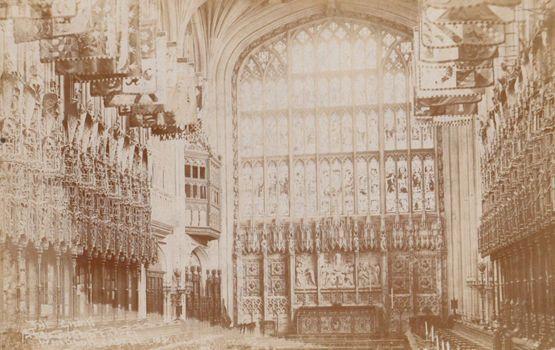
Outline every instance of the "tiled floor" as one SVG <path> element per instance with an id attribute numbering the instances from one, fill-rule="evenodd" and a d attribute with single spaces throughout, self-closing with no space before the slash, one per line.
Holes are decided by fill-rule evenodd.
<path id="1" fill-rule="evenodd" d="M 365 349 L 400 350 L 405 348 L 404 342 L 400 340 L 386 341 L 377 341 L 362 337 L 353 338 L 348 336 L 330 336 L 326 337 L 308 336 L 271 337 L 252 333 L 243 334 L 237 330 L 218 327 L 195 321 L 179 321 L 167 323 L 151 321 L 121 323 L 117 325 L 105 325 L 68 330 L 55 330 L 47 332 L 40 332 L 28 333 L 25 348 L 36 349 L 60 350 L 65 349 L 118 349 L 141 350 L 146 349 L 169 350 L 185 349 L 198 350 L 262 350 L 269 349 L 282 350 L 305 349 L 341 349 L 360 350 Z"/>

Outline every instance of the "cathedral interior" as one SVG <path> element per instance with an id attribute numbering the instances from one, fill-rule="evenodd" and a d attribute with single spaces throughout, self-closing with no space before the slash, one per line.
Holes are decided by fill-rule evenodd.
<path id="1" fill-rule="evenodd" d="M 0 0 L 0 340 L 0 349 L 139 349 L 450 349 L 555 349 L 555 97 L 554 92 L 555 2 L 548 0 Z"/>

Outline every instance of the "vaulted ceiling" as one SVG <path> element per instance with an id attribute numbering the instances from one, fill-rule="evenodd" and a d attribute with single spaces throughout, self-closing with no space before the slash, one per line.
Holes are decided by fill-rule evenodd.
<path id="1" fill-rule="evenodd" d="M 186 1 L 162 0 L 162 15 L 165 29 L 178 43 L 184 41 L 188 23 L 192 25 L 192 33 L 195 43 L 195 58 L 197 69 L 207 76 L 214 75 L 218 65 L 230 63 L 230 58 L 235 57 L 249 44 L 257 38 L 282 26 L 300 19 L 315 16 L 333 15 L 338 16 L 370 16 L 406 29 L 412 28 L 417 22 L 417 0 L 411 0 L 190 0 Z"/>

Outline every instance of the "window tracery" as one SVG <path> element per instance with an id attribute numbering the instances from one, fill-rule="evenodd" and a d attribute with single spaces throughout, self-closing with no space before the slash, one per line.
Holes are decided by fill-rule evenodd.
<path id="1" fill-rule="evenodd" d="M 431 127 L 412 123 L 409 117 L 409 64 L 411 45 L 409 40 L 368 23 L 349 20 L 328 19 L 291 29 L 259 46 L 247 56 L 238 74 L 237 97 L 239 172 L 239 215 L 242 220 L 292 216 L 298 218 L 304 217 L 418 212 L 436 210 L 434 136 Z"/>

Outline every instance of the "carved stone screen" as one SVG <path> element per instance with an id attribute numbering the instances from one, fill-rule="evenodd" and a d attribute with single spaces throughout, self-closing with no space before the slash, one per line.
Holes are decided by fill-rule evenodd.
<path id="1" fill-rule="evenodd" d="M 391 316 L 389 326 L 395 324 L 395 307 L 400 305 L 400 318 L 427 308 L 436 313 L 440 312 L 442 251 L 443 244 L 436 170 L 435 132 L 431 127 L 412 124 L 409 115 L 411 38 L 407 34 L 370 21 L 333 18 L 293 25 L 255 42 L 243 53 L 234 79 L 235 193 L 238 198 L 235 209 L 235 290 L 237 322 L 274 321 L 280 331 L 294 329 L 295 311 L 302 306 L 371 305 Z"/>

